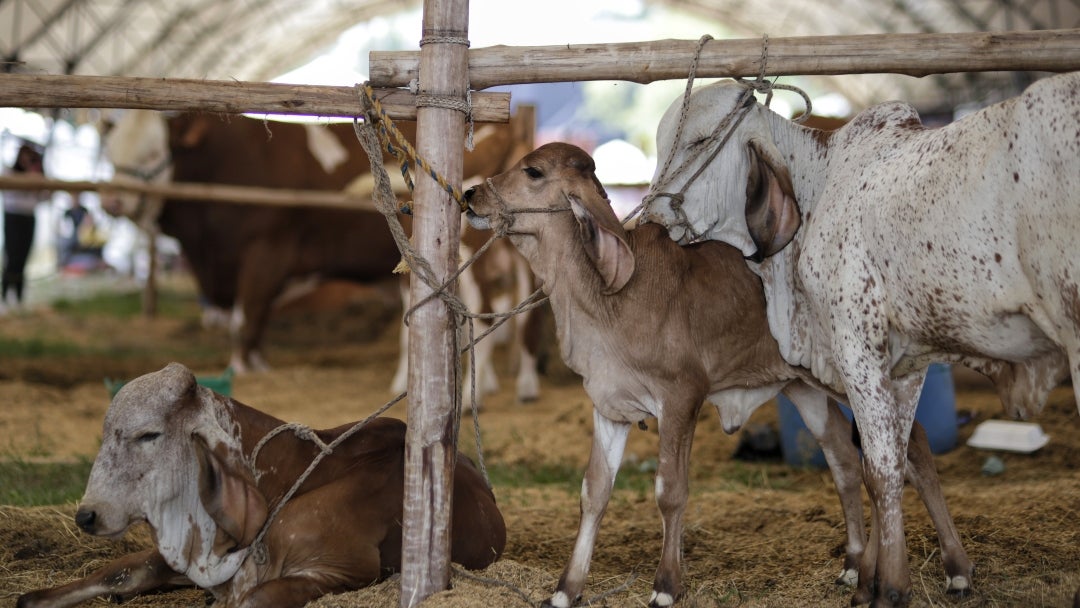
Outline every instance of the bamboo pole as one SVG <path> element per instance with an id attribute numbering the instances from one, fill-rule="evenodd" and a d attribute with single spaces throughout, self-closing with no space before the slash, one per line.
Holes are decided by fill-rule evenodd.
<path id="1" fill-rule="evenodd" d="M 873 73 L 893 73 L 919 77 L 939 73 L 995 71 L 1067 71 L 1080 69 L 1080 29 L 1035 31 L 792 37 L 768 38 L 767 74 L 771 76 L 792 75 L 835 75 Z M 468 50 L 469 82 L 476 91 L 498 85 L 591 80 L 623 80 L 642 84 L 667 79 L 685 79 L 699 41 L 693 40 L 661 40 L 643 42 L 522 47 L 497 46 Z M 763 38 L 711 41 L 705 44 L 697 70 L 697 77 L 756 77 L 761 69 Z M 416 51 L 373 51 L 369 53 L 370 83 L 380 87 L 406 86 L 416 76 L 420 58 Z"/>
<path id="2" fill-rule="evenodd" d="M 409 393 L 403 519 L 401 607 L 411 607 L 449 586 L 451 512 L 460 405 L 456 316 L 446 303 L 436 297 L 414 310 L 409 327 Z M 428 100 L 418 107 L 417 151 L 450 183 L 460 189 L 463 171 L 462 154 L 465 115 L 457 108 L 446 107 L 446 103 L 465 102 L 468 86 L 467 74 L 468 0 L 424 0 L 420 64 L 419 94 Z M 460 208 L 433 179 L 421 178 L 416 181 L 413 234 L 419 255 L 428 261 L 434 280 L 441 285 L 457 269 L 460 232 Z M 416 270 L 411 275 L 411 302 L 418 303 L 433 293 L 432 287 L 422 282 Z"/>
<path id="3" fill-rule="evenodd" d="M 209 80 L 85 76 L 0 74 L 0 107 L 49 108 L 129 108 L 168 111 L 198 111 L 228 113 L 257 113 L 351 117 L 359 115 L 361 106 L 356 88 L 351 87 Z M 476 93 L 471 97 L 473 118 L 478 122 L 505 122 L 509 121 L 510 93 Z M 416 120 L 415 95 L 406 90 L 396 89 L 376 89 L 375 95 L 391 118 L 397 120 Z"/>
<path id="4" fill-rule="evenodd" d="M 378 212 L 370 197 L 360 197 L 333 190 L 312 190 L 276 189 L 234 185 L 174 182 L 167 184 L 143 182 L 118 182 L 70 181 L 49 179 L 38 176 L 9 174 L 0 177 L 0 190 L 55 190 L 71 192 L 95 191 L 104 192 L 131 192 L 173 199 L 260 205 L 307 207 L 311 206 L 349 209 Z"/>

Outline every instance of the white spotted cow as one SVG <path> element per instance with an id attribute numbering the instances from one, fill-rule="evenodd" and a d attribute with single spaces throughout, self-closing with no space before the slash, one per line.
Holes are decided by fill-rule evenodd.
<path id="1" fill-rule="evenodd" d="M 847 394 L 863 441 L 865 478 L 875 515 L 871 540 L 878 549 L 865 552 L 854 602 L 894 607 L 909 602 L 911 589 L 901 505 L 905 453 L 926 366 L 933 361 L 960 363 L 982 372 L 995 382 L 1007 413 L 1020 418 L 1039 413 L 1050 390 L 1071 374 L 1074 390 L 1080 394 L 1080 76 L 1071 73 L 1040 80 L 1017 97 L 986 108 L 942 128 L 925 129 L 913 107 L 896 101 L 871 107 L 832 134 L 799 126 L 756 103 L 748 86 L 726 81 L 694 90 L 685 116 L 677 99 L 659 123 L 657 138 L 660 162 L 648 200 L 646 220 L 667 225 L 671 237 L 682 244 L 712 238 L 738 247 L 764 283 L 770 328 L 787 362 L 810 369 L 818 381 Z"/>

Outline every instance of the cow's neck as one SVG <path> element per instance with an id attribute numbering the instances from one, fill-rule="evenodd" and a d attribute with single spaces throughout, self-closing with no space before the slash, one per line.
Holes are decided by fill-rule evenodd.
<path id="1" fill-rule="evenodd" d="M 789 365 L 810 369 L 813 355 L 813 341 L 812 321 L 809 317 L 809 307 L 802 299 L 801 292 L 790 287 L 797 284 L 796 275 L 803 237 L 806 232 L 810 216 L 824 187 L 829 156 L 830 133 L 802 127 L 770 112 L 766 112 L 775 144 L 782 158 L 797 160 L 788 165 L 803 224 L 793 239 L 784 249 L 759 264 L 751 264 L 751 269 L 761 278 L 766 297 L 766 309 L 770 330 L 777 342 L 782 357 Z M 842 393 L 843 387 L 833 385 L 833 389 Z"/>
<path id="2" fill-rule="evenodd" d="M 820 130 L 803 127 L 772 112 L 763 111 L 768 121 L 775 145 L 785 160 L 798 159 L 787 164 L 802 218 L 804 222 L 813 209 L 824 185 L 829 154 L 828 142 L 831 134 Z"/>
<path id="3" fill-rule="evenodd" d="M 596 331 L 612 318 L 615 299 L 601 294 L 602 285 L 600 276 L 588 258 L 578 238 L 578 230 L 569 214 L 564 217 L 551 217 L 551 224 L 536 235 L 511 237 L 512 241 L 529 263 L 542 289 L 547 296 L 555 317 L 557 335 L 563 359 L 570 368 L 580 374 L 584 374 L 588 360 L 582 353 L 573 351 L 574 342 L 587 340 L 584 335 L 604 333 Z"/>

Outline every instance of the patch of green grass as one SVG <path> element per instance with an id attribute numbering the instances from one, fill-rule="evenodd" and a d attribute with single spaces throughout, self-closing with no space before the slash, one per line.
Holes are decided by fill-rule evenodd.
<path id="1" fill-rule="evenodd" d="M 142 295 L 139 290 L 129 292 L 103 293 L 75 300 L 61 298 L 52 303 L 53 309 L 65 315 L 77 318 L 84 318 L 96 316 L 109 316 L 122 319 L 131 319 L 142 315 Z M 157 313 L 160 317 L 178 318 L 195 314 L 196 308 L 196 299 L 191 293 L 161 288 L 158 292 Z"/>
<path id="2" fill-rule="evenodd" d="M 0 504 L 19 506 L 33 506 L 67 504 L 77 501 L 83 494 L 92 464 L 91 460 L 85 458 L 69 463 L 35 463 L 17 458 L 0 460 Z"/>
<path id="3" fill-rule="evenodd" d="M 559 486 L 571 493 L 579 492 L 584 472 L 584 467 L 568 463 L 555 464 L 549 463 L 507 465 L 488 463 L 487 469 L 492 484 L 497 487 Z M 654 472 L 633 466 L 623 466 L 617 475 L 615 485 L 615 490 L 629 490 L 637 492 L 646 492 L 654 486 Z"/>
<path id="4" fill-rule="evenodd" d="M 84 354 L 87 350 L 69 342 L 46 340 L 41 338 L 19 339 L 12 339 L 0 337 L 0 357 L 40 358 L 63 357 Z"/>

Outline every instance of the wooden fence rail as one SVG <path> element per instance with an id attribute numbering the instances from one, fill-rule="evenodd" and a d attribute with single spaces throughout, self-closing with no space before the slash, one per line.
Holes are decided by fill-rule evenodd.
<path id="1" fill-rule="evenodd" d="M 767 75 L 833 75 L 878 73 L 893 73 L 919 77 L 939 73 L 995 71 L 1080 71 L 1080 29 L 926 34 L 888 34 L 770 38 L 768 44 Z M 699 41 L 693 40 L 662 40 L 641 42 L 524 47 L 496 46 L 469 50 L 469 85 L 477 90 L 500 85 L 567 81 L 620 80 L 641 83 L 670 79 L 685 79 Z M 761 71 L 762 39 L 710 40 L 704 47 L 697 71 L 698 77 L 755 77 Z M 369 53 L 370 83 L 378 87 L 402 87 L 417 77 L 419 51 L 373 51 Z"/>
<path id="2" fill-rule="evenodd" d="M 54 180 L 31 175 L 0 175 L 0 190 L 55 190 L 71 192 L 96 191 L 104 192 L 108 191 L 131 192 L 187 200 L 285 206 L 314 206 L 353 209 L 378 212 L 370 196 L 363 197 L 330 190 L 300 190 L 212 184 L 174 182 L 167 184 L 160 184 L 141 182 L 111 182 Z"/>
<path id="3" fill-rule="evenodd" d="M 181 79 L 8 74 L 0 74 L 0 107 L 49 108 L 130 108 L 169 111 L 196 111 L 230 113 L 259 113 L 340 117 L 353 117 L 361 114 L 361 102 L 355 87 Z M 478 122 L 508 122 L 510 109 L 510 94 L 502 92 L 472 94 L 472 118 Z M 376 89 L 375 95 L 391 118 L 397 120 L 416 120 L 415 96 L 407 90 L 396 89 Z"/>

